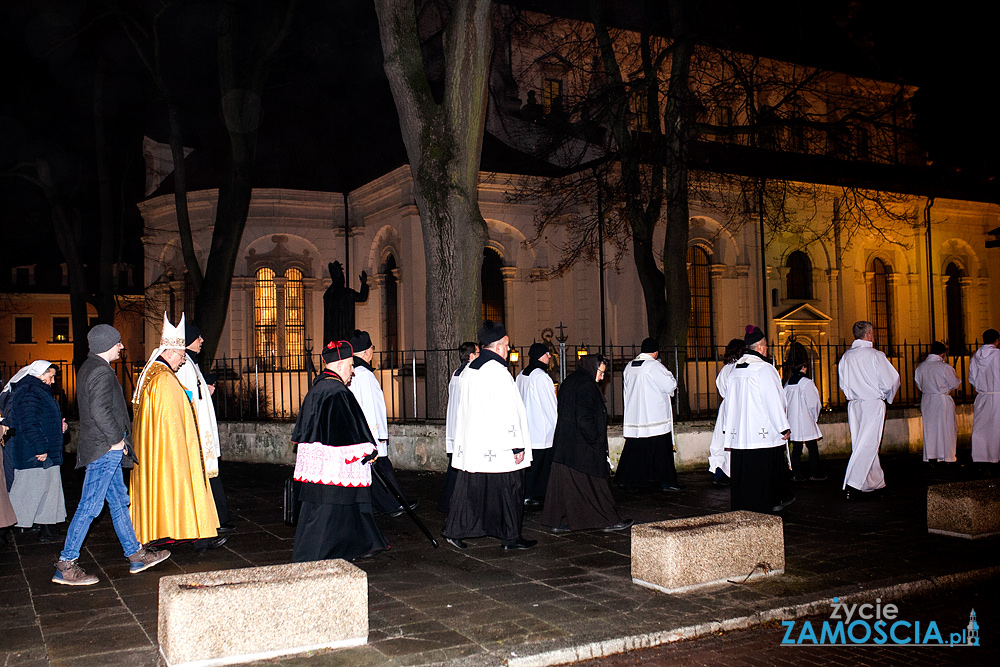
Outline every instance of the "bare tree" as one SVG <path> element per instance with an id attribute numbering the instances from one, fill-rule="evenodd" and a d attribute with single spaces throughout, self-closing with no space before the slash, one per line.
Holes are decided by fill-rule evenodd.
<path id="1" fill-rule="evenodd" d="M 182 256 L 194 290 L 194 319 L 205 337 L 201 363 L 207 368 L 212 363 L 226 320 L 238 252 L 249 212 L 263 89 L 290 30 L 299 0 L 271 3 L 270 7 L 241 8 L 235 0 L 221 0 L 217 27 L 217 58 L 220 110 L 226 128 L 227 150 L 220 182 L 211 242 L 203 271 L 195 252 L 188 209 L 183 132 L 177 100 L 163 75 L 161 21 L 170 11 L 178 9 L 168 3 L 153 7 L 144 14 L 130 5 L 121 10 L 122 22 L 167 109 L 174 170 L 174 196 Z"/>
<path id="2" fill-rule="evenodd" d="M 420 214 L 426 262 L 426 313 L 428 349 L 452 349 L 458 341 L 471 339 L 478 325 L 480 309 L 480 274 L 487 229 L 478 204 L 479 167 L 486 106 L 490 57 L 493 46 L 493 13 L 491 0 L 455 0 L 450 4 L 404 0 L 375 0 L 385 63 L 385 71 L 393 93 L 411 169 L 417 206 Z M 427 383 L 428 415 L 442 417 L 447 401 L 447 372 L 445 355 L 433 355 L 428 360 Z M 443 93 L 436 100 L 422 54 L 421 26 L 427 34 L 440 36 L 443 49 Z"/>
<path id="3" fill-rule="evenodd" d="M 539 121 L 508 120 L 508 139 L 572 173 L 558 178 L 527 180 L 513 198 L 540 204 L 536 218 L 537 237 L 552 223 L 560 222 L 568 234 L 564 255 L 555 272 L 562 272 L 579 259 L 593 256 L 597 224 L 622 252 L 623 237 L 631 241 L 631 251 L 644 298 L 648 331 L 664 345 L 687 349 L 690 312 L 687 260 L 691 200 L 711 205 L 731 228 L 757 223 L 771 236 L 811 230 L 812 239 L 835 233 L 849 237 L 859 229 L 874 226 L 878 229 L 910 216 L 901 196 L 842 175 L 856 163 L 900 164 L 912 150 L 900 131 L 910 90 L 900 85 L 852 77 L 815 67 L 805 67 L 726 49 L 706 40 L 690 0 L 670 0 L 662 12 L 646 2 L 649 17 L 634 31 L 611 26 L 605 3 L 591 0 L 586 21 L 524 13 L 518 26 L 520 43 L 532 51 L 521 58 L 525 71 L 514 72 L 514 79 L 538 79 L 538 68 L 556 67 L 576 85 L 561 94 L 562 103 Z M 821 198 L 836 198 L 838 215 L 818 226 L 808 211 L 821 209 Z M 654 230 L 665 227 L 662 246 L 654 245 Z M 594 215 L 597 199 L 610 215 Z"/>

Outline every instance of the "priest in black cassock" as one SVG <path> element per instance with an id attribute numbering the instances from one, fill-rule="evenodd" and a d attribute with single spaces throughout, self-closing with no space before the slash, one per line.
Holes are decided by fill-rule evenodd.
<path id="1" fill-rule="evenodd" d="M 498 537 L 504 550 L 527 549 L 536 545 L 538 541 L 524 539 L 521 535 L 523 512 L 523 470 L 531 464 L 531 445 L 524 405 L 507 366 L 509 339 L 503 324 L 486 320 L 478 333 L 481 354 L 461 374 L 460 393 L 455 430 L 452 463 L 457 472 L 445 527 L 443 533 L 449 544 L 459 549 L 466 549 L 465 539 L 486 536 Z"/>
<path id="2" fill-rule="evenodd" d="M 298 444 L 294 479 L 303 483 L 299 496 L 302 502 L 292 556 L 293 563 L 338 558 L 351 560 L 372 555 L 389 547 L 375 523 L 371 499 L 371 467 L 361 459 L 376 451 L 376 440 L 370 430 L 364 413 L 348 386 L 353 374 L 352 347 L 348 341 L 331 341 L 322 352 L 325 367 L 304 400 L 291 439 Z"/>
<path id="3" fill-rule="evenodd" d="M 576 371 L 569 375 L 561 385 L 558 398 L 558 416 L 555 428 L 551 471 L 545 495 L 546 499 L 540 521 L 554 533 L 575 530 L 600 529 L 606 531 L 625 530 L 633 524 L 632 519 L 622 519 L 617 511 L 610 487 L 610 466 L 608 458 L 607 417 L 605 401 L 599 384 L 603 379 L 607 366 L 607 359 L 601 355 L 586 355 L 579 360 Z"/>

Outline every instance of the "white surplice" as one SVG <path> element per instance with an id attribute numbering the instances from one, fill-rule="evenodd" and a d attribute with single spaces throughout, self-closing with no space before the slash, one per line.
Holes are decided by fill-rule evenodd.
<path id="1" fill-rule="evenodd" d="M 748 352 L 738 360 L 729 376 L 725 401 L 725 445 L 731 449 L 760 449 L 777 447 L 785 443 L 782 433 L 789 429 L 786 412 L 785 400 L 780 377 L 774 367 L 767 360 L 756 354 Z"/>
<path id="2" fill-rule="evenodd" d="M 817 387 L 812 379 L 805 377 L 801 377 L 796 384 L 789 384 L 784 387 L 787 415 L 791 431 L 789 440 L 797 442 L 805 442 L 821 439 L 823 435 L 817 423 L 822 409 L 822 403 Z"/>
<path id="3" fill-rule="evenodd" d="M 729 376 L 736 364 L 731 363 L 723 366 L 716 377 L 716 389 L 722 399 L 718 405 L 716 421 L 710 445 L 709 458 L 709 471 L 713 473 L 719 468 L 728 477 L 730 473 L 730 454 L 725 448 L 724 409 Z"/>
<path id="4" fill-rule="evenodd" d="M 839 386 L 849 401 L 848 414 L 852 445 L 852 449 L 842 489 L 849 485 L 862 491 L 872 491 L 885 486 L 884 475 L 879 462 L 878 453 L 883 431 L 886 403 L 891 403 L 900 387 L 899 374 L 882 352 L 874 349 L 872 341 L 855 340 L 851 348 L 844 353 L 838 365 Z"/>
<path id="5" fill-rule="evenodd" d="M 446 416 L 446 454 L 452 454 L 454 450 L 454 437 L 460 394 L 461 375 L 468 365 L 468 362 L 464 363 L 453 373 L 449 382 L 448 393 L 448 402 Z"/>
<path id="6" fill-rule="evenodd" d="M 974 462 L 986 462 L 995 463 L 1000 461 L 1000 349 L 991 344 L 980 347 L 970 361 L 969 378 L 977 393 L 974 404 L 974 413 L 972 439 L 972 457 Z"/>
<path id="7" fill-rule="evenodd" d="M 218 460 L 221 454 L 217 420 L 213 402 L 202 372 L 189 353 L 185 362 L 175 374 L 176 378 L 190 396 L 196 417 L 203 460 L 208 477 L 212 478 L 218 476 Z"/>
<path id="8" fill-rule="evenodd" d="M 673 425 L 671 400 L 678 384 L 672 373 L 658 360 L 646 353 L 641 353 L 625 367 L 623 374 L 624 413 L 623 434 L 624 438 L 646 438 L 673 432 Z"/>
<path id="9" fill-rule="evenodd" d="M 483 359 L 487 354 L 485 350 L 478 359 L 462 372 L 452 463 L 453 468 L 472 473 L 504 473 L 529 467 L 532 459 L 529 433 L 524 405 L 514 381 L 502 360 Z M 524 449 L 524 459 L 519 463 L 515 462 L 514 449 Z"/>
<path id="10" fill-rule="evenodd" d="M 940 355 L 929 354 L 926 359 L 917 366 L 914 376 L 916 384 L 922 393 L 920 408 L 922 420 L 923 446 L 923 461 L 932 459 L 951 462 L 956 461 L 957 427 L 955 407 L 951 392 L 958 388 L 961 383 L 953 367 L 946 363 Z"/>
<path id="11" fill-rule="evenodd" d="M 523 371 L 516 377 L 516 385 L 525 407 L 531 446 L 535 450 L 551 448 L 553 440 L 557 417 L 557 403 L 554 384 L 547 372 L 535 366 L 530 373 Z"/>
<path id="12" fill-rule="evenodd" d="M 353 378 L 349 386 L 350 391 L 354 394 L 364 413 L 369 427 L 377 441 L 378 457 L 388 457 L 387 440 L 388 436 L 387 421 L 387 411 L 383 391 L 373 372 L 363 365 L 355 365 Z"/>

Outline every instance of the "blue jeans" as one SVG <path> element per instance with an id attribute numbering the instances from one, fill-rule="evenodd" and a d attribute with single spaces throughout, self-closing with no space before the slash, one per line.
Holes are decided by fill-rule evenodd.
<path id="1" fill-rule="evenodd" d="M 126 557 L 133 555 L 141 549 L 141 544 L 137 541 L 128 511 L 130 501 L 127 489 L 124 484 L 121 466 L 123 450 L 109 450 L 105 455 L 86 466 L 85 478 L 80 501 L 68 529 L 64 548 L 60 555 L 60 560 L 69 561 L 77 559 L 92 522 L 101 513 L 106 499 L 115 530 Z"/>

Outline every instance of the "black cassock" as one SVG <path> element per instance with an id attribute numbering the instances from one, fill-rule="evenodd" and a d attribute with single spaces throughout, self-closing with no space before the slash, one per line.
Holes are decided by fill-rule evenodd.
<path id="1" fill-rule="evenodd" d="M 609 527 L 621 522 L 611 491 L 605 401 L 594 376 L 584 370 L 578 370 L 568 376 L 559 388 L 557 421 L 553 443 L 553 462 L 545 496 L 545 502 L 540 520 L 543 525 L 580 530 Z"/>
<path id="2" fill-rule="evenodd" d="M 302 482 L 299 498 L 302 502 L 295 538 L 292 562 L 302 562 L 338 558 L 350 559 L 387 548 L 387 543 L 376 525 L 372 508 L 370 487 L 352 487 Z M 363 411 L 352 393 L 335 373 L 324 370 L 308 393 L 301 407 L 292 438 L 295 443 L 319 442 L 326 446 L 337 447 L 376 442 L 368 426 Z"/>

